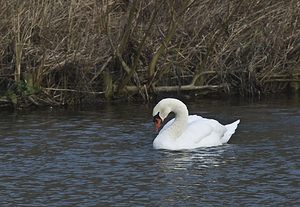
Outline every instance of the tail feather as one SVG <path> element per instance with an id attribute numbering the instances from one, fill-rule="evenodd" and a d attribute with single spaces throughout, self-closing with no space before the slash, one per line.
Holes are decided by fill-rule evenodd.
<path id="1" fill-rule="evenodd" d="M 231 137 L 235 132 L 236 128 L 237 128 L 239 123 L 240 123 L 240 120 L 238 120 L 230 124 L 226 125 L 225 126 L 227 130 L 224 134 L 224 135 L 221 140 L 222 143 L 227 143 Z"/>

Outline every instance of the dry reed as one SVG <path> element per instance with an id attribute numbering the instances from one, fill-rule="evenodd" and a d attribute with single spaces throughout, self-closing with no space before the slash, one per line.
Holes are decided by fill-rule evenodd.
<path id="1" fill-rule="evenodd" d="M 251 96 L 285 90 L 289 87 L 299 88 L 300 62 L 300 4 L 299 0 L 244 1 L 236 0 L 228 0 L 224 1 L 212 0 L 197 1 L 193 0 L 169 0 L 165 1 L 153 0 L 142 1 L 138 0 L 129 1 L 125 0 L 70 0 L 66 1 L 30 0 L 25 1 L 12 0 L 1 1 L 0 22 L 0 87 L 2 98 L 7 95 L 7 91 L 15 91 L 20 82 L 25 82 L 26 88 L 36 88 L 26 95 L 32 105 L 46 104 L 57 105 L 78 103 L 102 98 L 127 97 L 137 94 L 148 100 L 152 94 L 180 89 L 202 93 L 212 90 Z M 23 92 L 19 90 L 17 95 Z"/>

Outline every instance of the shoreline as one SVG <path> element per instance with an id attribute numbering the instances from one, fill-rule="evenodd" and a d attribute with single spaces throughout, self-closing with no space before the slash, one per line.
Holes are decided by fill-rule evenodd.
<path id="1" fill-rule="evenodd" d="M 45 109 L 52 108 L 65 109 L 82 108 L 86 108 L 110 104 L 125 104 L 129 103 L 142 104 L 151 104 L 155 103 L 164 98 L 169 97 L 178 98 L 182 100 L 188 101 L 209 100 L 222 100 L 226 101 L 230 100 L 241 101 L 249 101 L 253 102 L 263 100 L 274 100 L 283 98 L 284 99 L 300 99 L 300 92 L 292 92 L 294 93 L 289 92 L 268 94 L 264 94 L 259 96 L 241 96 L 237 94 L 232 94 L 230 95 L 219 92 L 208 93 L 204 94 L 186 94 L 170 92 L 163 93 L 157 94 L 150 94 L 148 101 L 137 95 L 129 97 L 119 97 L 108 99 L 104 97 L 99 98 L 95 98 L 89 101 L 85 100 L 81 102 L 70 104 L 72 103 L 59 103 L 53 104 L 44 102 L 36 103 L 38 102 L 31 97 L 33 96 L 23 97 L 25 96 L 16 97 L 19 101 L 16 103 L 10 100 L 6 99 L 0 99 L 0 110 L 15 111 L 25 111 Z"/>

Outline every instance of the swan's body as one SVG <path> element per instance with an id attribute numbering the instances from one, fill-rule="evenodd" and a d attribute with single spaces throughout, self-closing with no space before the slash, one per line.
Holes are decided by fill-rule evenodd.
<path id="1" fill-rule="evenodd" d="M 192 149 L 200 147 L 209 147 L 214 146 L 221 145 L 228 142 L 230 138 L 235 131 L 240 121 L 240 119 L 230 124 L 226 125 L 221 125 L 218 121 L 211 119 L 202 118 L 201 116 L 193 115 L 188 115 L 188 111 L 186 105 L 182 102 L 176 99 L 171 98 L 167 98 L 162 100 L 154 107 L 153 112 L 154 120 L 156 123 L 158 129 L 161 122 L 167 117 L 170 112 L 175 112 L 175 118 L 171 120 L 162 128 L 157 136 L 153 142 L 153 147 L 156 149 L 181 150 L 182 149 Z"/>

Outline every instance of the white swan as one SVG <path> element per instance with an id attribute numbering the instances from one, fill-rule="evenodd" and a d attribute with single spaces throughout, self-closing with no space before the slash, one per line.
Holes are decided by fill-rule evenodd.
<path id="1" fill-rule="evenodd" d="M 201 116 L 193 115 L 188 115 L 188 110 L 185 104 L 179 100 L 172 98 L 167 98 L 162 100 L 154 107 L 153 112 L 153 120 L 155 124 L 157 130 L 159 130 L 161 124 L 171 111 L 175 113 L 175 118 L 171 120 L 162 128 L 157 136 L 153 142 L 153 147 L 156 149 L 181 150 L 184 149 L 192 149 L 200 147 L 207 147 L 220 145 L 228 142 L 230 138 L 235 131 L 240 121 L 240 119 L 230 124 L 226 125 L 221 125 L 218 121 L 211 119 L 202 118 Z"/>

